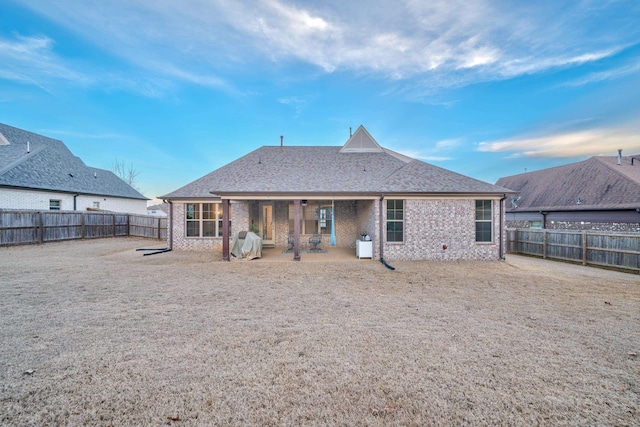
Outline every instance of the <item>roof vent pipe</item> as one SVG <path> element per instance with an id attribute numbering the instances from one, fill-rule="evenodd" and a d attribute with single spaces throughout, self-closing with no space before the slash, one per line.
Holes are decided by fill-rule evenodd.
<path id="1" fill-rule="evenodd" d="M 352 136 L 352 127 L 349 128 L 350 132 L 350 139 Z"/>
<path id="2" fill-rule="evenodd" d="M 283 151 L 283 138 L 284 138 L 282 134 L 280 137 L 280 151 Z"/>
<path id="3" fill-rule="evenodd" d="M 618 155 L 617 164 L 620 165 L 621 165 L 622 157 L 622 149 L 618 149 Z"/>
<path id="4" fill-rule="evenodd" d="M 30 153 L 30 141 L 28 138 L 27 143 L 27 153 Z"/>

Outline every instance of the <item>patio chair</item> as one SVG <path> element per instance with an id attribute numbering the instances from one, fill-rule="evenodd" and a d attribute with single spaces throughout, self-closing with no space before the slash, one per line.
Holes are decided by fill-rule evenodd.
<path id="1" fill-rule="evenodd" d="M 312 234 L 314 235 L 310 238 L 309 239 L 309 243 L 312 247 L 311 251 L 316 251 L 318 250 L 318 246 L 321 242 L 322 238 L 320 234 Z"/>
<path id="2" fill-rule="evenodd" d="M 292 250 L 294 247 L 295 242 L 294 237 L 294 233 L 289 233 L 288 238 L 288 245 L 287 251 Z"/>

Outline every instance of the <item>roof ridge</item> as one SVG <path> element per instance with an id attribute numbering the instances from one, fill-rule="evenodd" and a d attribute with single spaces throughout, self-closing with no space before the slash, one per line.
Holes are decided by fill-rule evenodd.
<path id="1" fill-rule="evenodd" d="M 47 148 L 46 146 L 41 146 L 32 150 L 12 163 L 9 164 L 0 170 L 0 176 L 7 172 L 16 167 Z"/>
<path id="2" fill-rule="evenodd" d="M 613 165 L 606 162 L 605 159 L 606 158 L 618 157 L 616 156 L 594 156 L 590 159 L 595 159 L 599 164 L 614 172 L 619 176 L 626 180 L 631 182 L 636 185 L 640 185 L 640 182 L 637 181 L 630 177 L 625 173 L 619 169 L 620 165 Z"/>

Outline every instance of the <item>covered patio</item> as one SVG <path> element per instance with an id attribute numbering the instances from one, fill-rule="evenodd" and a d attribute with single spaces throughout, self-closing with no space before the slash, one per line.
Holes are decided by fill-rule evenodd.
<path id="1" fill-rule="evenodd" d="M 230 253 L 230 246 L 240 232 L 249 231 L 258 236 L 261 240 L 264 256 L 271 258 L 300 260 L 301 257 L 310 258 L 355 258 L 357 242 L 364 234 L 368 235 L 372 246 L 380 232 L 374 229 L 378 223 L 377 200 L 372 196 L 368 199 L 352 199 L 347 196 L 329 199 L 318 195 L 304 195 L 296 197 L 272 196 L 267 199 L 238 200 L 237 195 L 221 195 L 223 212 L 222 225 L 230 224 L 224 213 L 230 211 L 229 205 L 233 199 L 233 226 L 231 232 L 223 231 L 223 235 L 222 254 L 222 260 L 230 260 L 234 258 Z M 375 258 L 373 250 L 368 258 Z"/>

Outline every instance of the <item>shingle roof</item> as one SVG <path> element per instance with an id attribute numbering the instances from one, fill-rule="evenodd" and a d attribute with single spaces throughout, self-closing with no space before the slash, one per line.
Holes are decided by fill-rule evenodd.
<path id="1" fill-rule="evenodd" d="M 497 181 L 496 185 L 507 187 L 520 193 L 516 209 L 512 203 L 507 203 L 507 211 L 513 212 L 522 211 L 543 211 L 613 209 L 631 209 L 640 208 L 640 162 L 636 160 L 631 166 L 631 157 L 640 159 L 640 155 L 623 157 L 621 165 L 617 165 L 617 156 L 595 156 L 584 161 L 547 169 L 501 178 Z"/>
<path id="2" fill-rule="evenodd" d="M 290 193 L 303 194 L 326 193 L 334 194 L 347 193 L 385 194 L 394 193 L 504 193 L 508 190 L 398 154 L 383 148 L 371 149 L 372 145 L 361 151 L 357 149 L 340 152 L 343 146 L 264 146 L 162 197 L 166 199 L 212 197 L 211 193 L 220 194 Z M 365 129 L 361 126 L 348 141 L 354 141 Z"/>
<path id="3" fill-rule="evenodd" d="M 14 187 L 83 194 L 88 194 L 146 200 L 148 199 L 110 171 L 86 166 L 82 160 L 71 153 L 62 141 L 50 138 L 13 127 L 0 123 L 0 133 L 9 144 L 0 144 L 0 186 Z"/>

